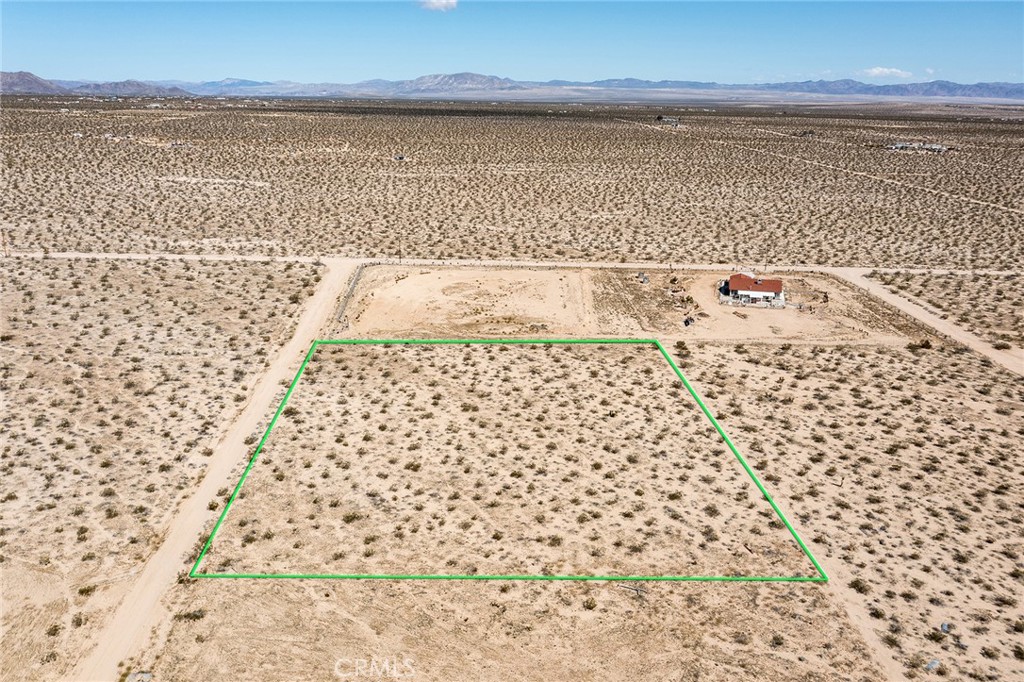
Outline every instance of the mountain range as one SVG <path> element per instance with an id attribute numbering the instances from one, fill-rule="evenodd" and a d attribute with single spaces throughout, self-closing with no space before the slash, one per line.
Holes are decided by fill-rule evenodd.
<path id="1" fill-rule="evenodd" d="M 193 97 L 193 93 L 177 87 L 168 87 L 136 80 L 112 82 L 64 81 L 43 79 L 29 72 L 0 72 L 0 94 L 71 95 L 116 96 Z"/>
<path id="2" fill-rule="evenodd" d="M 177 97 L 335 97 L 358 98 L 438 98 L 518 100 L 660 101 L 706 97 L 737 99 L 763 99 L 768 97 L 793 96 L 802 99 L 836 96 L 862 98 L 885 97 L 912 98 L 972 98 L 1024 100 L 1024 83 L 1005 83 L 1001 82 L 962 84 L 940 80 L 918 83 L 872 85 L 849 79 L 750 84 L 723 84 L 712 82 L 663 80 L 653 81 L 631 78 L 590 81 L 522 81 L 472 73 L 426 75 L 415 79 L 394 81 L 375 79 L 352 84 L 249 80 L 234 78 L 205 82 L 128 80 L 116 82 L 101 82 L 43 79 L 29 72 L 0 72 L 0 94 Z"/>

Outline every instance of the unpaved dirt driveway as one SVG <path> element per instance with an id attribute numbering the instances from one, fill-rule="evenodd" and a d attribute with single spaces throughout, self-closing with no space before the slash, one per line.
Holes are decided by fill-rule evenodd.
<path id="1" fill-rule="evenodd" d="M 1017 374 L 1024 375 L 1024 349 L 1014 348 L 1007 350 L 998 350 L 984 339 L 938 316 L 912 301 L 890 291 L 882 283 L 866 276 L 872 270 L 860 268 L 828 268 L 829 272 L 850 282 L 856 286 L 866 289 L 869 293 L 957 342 L 966 346 Z"/>
<path id="2" fill-rule="evenodd" d="M 347 263 L 354 267 L 358 264 L 397 264 L 411 266 L 438 266 L 442 265 L 495 268 L 561 268 L 655 270 L 671 269 L 716 271 L 738 269 L 735 264 L 639 263 L 621 263 L 566 261 L 405 259 L 352 259 L 296 257 L 218 256 L 161 254 L 73 253 L 51 253 L 44 256 L 50 258 L 150 259 L 213 260 L 265 260 L 306 262 Z M 874 269 L 859 267 L 802 266 L 779 265 L 763 269 L 764 272 L 817 272 L 830 274 L 848 281 L 939 332 L 973 350 L 1015 373 L 1024 376 L 1024 349 L 997 350 L 985 340 L 942 319 L 914 302 L 894 294 L 879 283 L 866 277 Z M 1014 274 L 1014 271 L 901 268 L 877 268 L 882 272 L 902 272 L 926 274 L 986 274 L 999 275 Z M 16 257 L 44 258 L 43 253 L 18 253 Z"/>
<path id="3" fill-rule="evenodd" d="M 357 265 L 355 261 L 325 258 L 326 270 L 315 293 L 306 303 L 293 336 L 272 361 L 270 366 L 255 386 L 244 410 L 226 430 L 215 447 L 204 478 L 191 495 L 183 501 L 167 530 L 166 539 L 151 557 L 105 627 L 99 632 L 96 646 L 72 675 L 73 680 L 114 680 L 118 678 L 118 663 L 145 646 L 145 639 L 152 629 L 168 619 L 160 600 L 179 572 L 188 568 L 183 561 L 212 515 L 206 505 L 215 498 L 217 489 L 233 484 L 229 479 L 233 468 L 244 458 L 249 448 L 244 439 L 258 427 L 281 388 L 281 381 L 291 379 L 319 331 L 335 311 L 335 305 Z"/>

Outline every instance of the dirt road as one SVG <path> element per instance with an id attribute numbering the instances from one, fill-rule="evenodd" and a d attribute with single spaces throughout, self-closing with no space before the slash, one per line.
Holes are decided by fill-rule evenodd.
<path id="1" fill-rule="evenodd" d="M 775 152 L 722 140 L 711 140 L 711 142 L 752 152 L 824 168 L 885 183 L 929 193 L 950 199 L 962 201 L 1017 214 L 1024 214 L 1023 210 L 970 197 L 910 183 L 895 179 L 851 169 L 797 156 Z M 633 124 L 667 134 L 676 134 L 676 130 L 625 119 L 615 119 L 621 122 Z"/>
<path id="2" fill-rule="evenodd" d="M 493 268 L 550 268 L 729 271 L 742 267 L 735 264 L 617 263 L 496 260 L 368 259 L 157 254 L 25 253 L 14 257 L 73 259 L 292 261 L 325 263 L 326 270 L 315 294 L 305 303 L 292 339 L 282 348 L 254 388 L 244 409 L 220 436 L 203 481 L 179 507 L 167 529 L 166 539 L 144 566 L 106 626 L 96 635 L 94 647 L 72 675 L 72 680 L 114 680 L 119 676 L 118 663 L 148 647 L 150 634 L 166 627 L 171 620 L 160 601 L 180 571 L 188 568 L 183 562 L 212 515 L 206 506 L 220 488 L 232 485 L 231 471 L 248 454 L 244 439 L 259 426 L 281 388 L 281 380 L 290 380 L 317 333 L 331 317 L 349 279 L 359 265 L 385 263 L 427 267 L 450 266 Z M 970 348 L 1015 373 L 1024 375 L 1024 353 L 1020 348 L 1002 352 L 993 348 L 989 343 L 916 304 L 889 291 L 882 284 L 867 277 L 872 268 L 808 266 L 779 266 L 760 271 L 819 272 L 831 274 L 856 286 L 950 338 Z M 960 272 L 964 271 L 910 269 L 906 272 Z"/>
<path id="3" fill-rule="evenodd" d="M 974 350 L 1015 373 L 1024 375 L 1024 350 L 1017 348 L 999 350 L 983 339 L 944 319 L 912 301 L 890 291 L 880 282 L 865 276 L 872 270 L 853 268 L 832 268 L 830 272 L 866 290 L 872 295 L 950 338 Z"/>
<path id="4" fill-rule="evenodd" d="M 276 257 L 187 254 L 49 253 L 32 252 L 17 254 L 13 257 L 70 259 L 83 258 L 139 260 L 167 259 L 172 260 L 223 260 L 293 262 L 322 262 L 331 267 L 354 267 L 358 265 L 388 264 L 431 267 L 444 266 L 499 268 L 574 268 L 595 269 L 731 271 L 749 269 L 749 264 L 639 263 L 620 263 L 608 262 L 453 259 L 341 258 L 327 257 L 319 258 L 295 256 Z M 974 270 L 903 268 L 881 268 L 778 265 L 758 268 L 759 272 L 822 272 L 841 278 L 866 291 L 942 334 L 960 343 L 1015 373 L 1024 376 L 1024 349 L 997 350 L 986 340 L 950 323 L 914 302 L 894 294 L 879 283 L 866 276 L 874 270 L 881 272 L 904 272 L 914 274 L 964 274 L 1001 275 L 1018 274 L 1014 271 L 978 269 Z"/>
<path id="5" fill-rule="evenodd" d="M 748 263 L 724 263 L 720 264 L 660 262 L 630 262 L 496 259 L 431 259 L 386 257 L 370 258 L 357 258 L 294 256 L 258 256 L 206 254 L 84 252 L 16 252 L 11 258 L 58 259 L 140 260 L 229 261 L 260 262 L 291 262 L 377 265 L 442 266 L 501 268 L 589 269 L 686 270 L 714 271 L 747 270 L 754 266 Z M 819 272 L 835 274 L 850 273 L 861 275 L 873 271 L 917 274 L 1008 275 L 1021 273 L 1014 270 L 928 268 L 852 267 L 841 267 L 818 265 L 781 265 L 767 267 L 756 265 L 758 272 Z"/>
<path id="6" fill-rule="evenodd" d="M 227 428 L 215 447 L 203 480 L 180 506 L 167 530 L 166 539 L 145 564 L 132 586 L 104 628 L 98 633 L 96 646 L 72 675 L 73 680 L 116 680 L 119 674 L 118 663 L 145 646 L 147 637 L 153 628 L 169 619 L 159 600 L 180 572 L 188 568 L 183 561 L 212 515 L 206 506 L 219 488 L 234 484 L 229 478 L 233 468 L 246 457 L 249 448 L 243 440 L 259 426 L 280 389 L 282 380 L 291 380 L 305 354 L 325 322 L 336 312 L 334 307 L 356 266 L 356 262 L 343 259 L 331 259 L 315 293 L 305 304 L 293 336 L 272 361 L 270 366 L 255 386 L 243 411 Z"/>

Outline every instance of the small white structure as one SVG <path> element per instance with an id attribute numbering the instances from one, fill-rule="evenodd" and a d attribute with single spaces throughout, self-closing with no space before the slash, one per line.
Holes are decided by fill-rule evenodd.
<path id="1" fill-rule="evenodd" d="M 925 151 L 935 153 L 943 153 L 948 151 L 948 147 L 938 144 L 928 144 L 917 142 L 899 142 L 888 145 L 886 149 L 893 151 Z"/>

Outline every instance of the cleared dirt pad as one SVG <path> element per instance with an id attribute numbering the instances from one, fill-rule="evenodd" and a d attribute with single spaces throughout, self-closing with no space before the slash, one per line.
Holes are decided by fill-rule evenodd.
<path id="1" fill-rule="evenodd" d="M 424 267 L 387 265 L 366 267 L 343 316 L 324 329 L 324 338 L 567 338 L 610 337 L 732 341 L 767 340 L 796 343 L 825 343 L 848 342 L 905 345 L 909 326 L 862 292 L 834 278 L 813 273 L 781 273 L 791 302 L 802 308 L 766 309 L 720 305 L 716 285 L 729 271 L 653 270 L 645 273 L 649 281 L 642 285 L 635 270 Z M 696 324 L 684 326 L 685 317 L 695 318 Z"/>
<path id="2" fill-rule="evenodd" d="M 423 268 L 392 266 L 373 266 L 365 269 L 343 321 L 327 330 L 325 337 L 357 336 L 382 338 L 419 337 L 456 338 L 460 337 L 533 335 L 550 333 L 573 334 L 595 327 L 590 275 L 581 271 L 541 270 L 507 270 L 460 268 Z"/>

